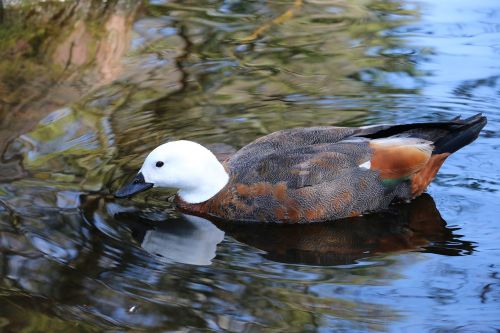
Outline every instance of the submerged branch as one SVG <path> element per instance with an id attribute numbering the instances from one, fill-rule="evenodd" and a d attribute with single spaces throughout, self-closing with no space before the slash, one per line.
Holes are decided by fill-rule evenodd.
<path id="1" fill-rule="evenodd" d="M 246 43 L 251 42 L 260 36 L 266 31 L 274 25 L 281 24 L 289 20 L 294 16 L 295 12 L 299 10 L 302 5 L 303 1 L 301 0 L 295 0 L 293 6 L 285 12 L 271 21 L 265 23 L 256 29 L 253 33 L 246 37 L 241 40 L 241 42 Z"/>

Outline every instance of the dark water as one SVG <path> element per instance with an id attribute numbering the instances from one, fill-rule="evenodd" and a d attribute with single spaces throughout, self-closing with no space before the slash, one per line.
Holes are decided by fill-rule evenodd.
<path id="1" fill-rule="evenodd" d="M 256 2 L 238 1 L 62 2 L 3 1 L 0 11 L 0 328 L 4 332 L 184 331 L 275 332 L 385 331 L 406 332 L 487 332 L 500 330 L 500 167 L 500 1 L 303 1 Z M 461 114 L 466 116 L 483 112 L 490 121 L 478 140 L 448 159 L 426 196 L 382 214 L 314 226 L 283 226 L 216 224 L 177 213 L 168 199 L 173 193 L 154 191 L 130 200 L 115 200 L 110 193 L 138 169 L 145 154 L 162 142 L 183 137 L 222 149 L 238 148 L 260 136 L 282 128 L 330 124 L 349 126 L 447 119 Z"/>

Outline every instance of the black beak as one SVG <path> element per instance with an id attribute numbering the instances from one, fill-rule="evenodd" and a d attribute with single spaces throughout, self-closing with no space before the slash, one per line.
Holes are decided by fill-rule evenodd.
<path id="1" fill-rule="evenodd" d="M 117 191 L 114 194 L 116 198 L 122 198 L 129 197 L 136 194 L 146 190 L 149 189 L 155 185 L 152 183 L 146 183 L 143 175 L 140 171 L 133 180 L 132 182 L 124 186 Z"/>

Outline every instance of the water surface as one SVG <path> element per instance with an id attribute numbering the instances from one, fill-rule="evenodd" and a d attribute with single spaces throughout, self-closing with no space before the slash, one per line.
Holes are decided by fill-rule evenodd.
<path id="1" fill-rule="evenodd" d="M 226 331 L 230 332 L 429 331 L 496 332 L 500 327 L 500 224 L 500 167 L 500 3 L 496 1 L 294 1 L 268 2 L 226 1 L 109 1 L 102 3 L 4 1 L 0 14 L 0 330 L 8 332 Z M 442 120 L 482 112 L 490 120 L 477 141 L 448 159 L 426 195 L 413 202 L 376 215 L 314 226 L 243 225 L 218 223 L 179 214 L 169 199 L 173 192 L 153 190 L 130 200 L 115 200 L 111 193 L 136 172 L 146 154 L 160 143 L 176 139 L 192 139 L 222 153 L 241 147 L 256 138 L 283 128 L 323 125 L 358 126 L 380 123 Z"/>

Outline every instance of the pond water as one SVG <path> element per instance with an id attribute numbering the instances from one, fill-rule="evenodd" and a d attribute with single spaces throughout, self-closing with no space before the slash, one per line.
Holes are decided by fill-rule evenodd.
<path id="1" fill-rule="evenodd" d="M 231 332 L 388 332 L 497 332 L 500 328 L 500 107 L 500 1 L 410 1 L 361 0 L 351 1 L 174 1 L 40 2 L 0 0 L 0 313 L 0 332 L 226 331 Z M 113 199 L 112 193 L 137 171 L 145 155 L 158 144 L 174 139 L 188 139 L 203 143 L 222 153 L 239 148 L 258 137 L 283 128 L 322 125 L 357 126 L 385 123 L 441 120 L 483 112 L 490 121 L 477 140 L 448 159 L 425 196 L 384 213 L 343 221 L 311 226 L 247 225 L 216 223 L 177 213 L 170 199 L 173 192 L 153 190 L 130 200 Z"/>

